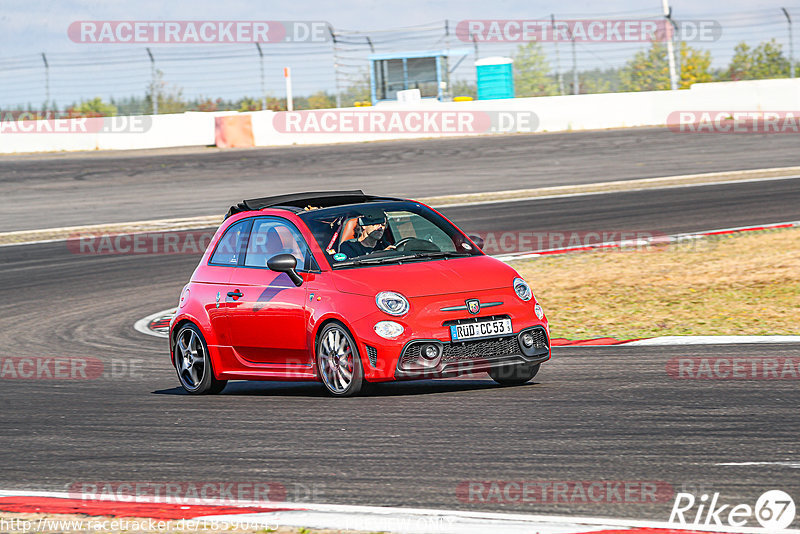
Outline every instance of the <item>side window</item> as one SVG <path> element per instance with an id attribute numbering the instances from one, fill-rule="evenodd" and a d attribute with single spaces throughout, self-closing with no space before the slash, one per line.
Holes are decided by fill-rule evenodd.
<path id="1" fill-rule="evenodd" d="M 248 235 L 248 231 L 252 221 L 247 219 L 236 223 L 230 226 L 218 243 L 209 263 L 213 265 L 226 266 L 236 266 L 238 262 Z"/>
<path id="2" fill-rule="evenodd" d="M 297 260 L 298 269 L 303 270 L 307 269 L 307 259 L 310 255 L 304 240 L 297 230 L 289 224 L 278 219 L 266 218 L 258 218 L 254 222 L 247 248 L 244 265 L 251 267 L 267 267 L 267 261 L 275 255 L 288 253 L 293 255 Z"/>

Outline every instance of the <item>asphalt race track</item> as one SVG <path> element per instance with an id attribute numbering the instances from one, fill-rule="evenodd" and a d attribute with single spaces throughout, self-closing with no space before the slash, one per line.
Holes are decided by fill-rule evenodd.
<path id="1" fill-rule="evenodd" d="M 414 197 L 607 181 L 710 172 L 800 165 L 795 137 L 788 135 L 713 135 L 677 134 L 662 128 L 593 132 L 371 143 L 330 146 L 315 146 L 238 150 L 196 149 L 123 153 L 110 152 L 0 157 L 0 196 L 4 204 L 0 217 L 0 231 L 5 231 L 214 214 L 242 199 L 303 190 L 363 188 L 366 192 Z"/>
<path id="2" fill-rule="evenodd" d="M 646 231 L 671 234 L 800 220 L 800 178 L 695 187 L 687 187 L 568 197 L 446 208 L 440 211 L 467 231 L 490 231 L 494 232 L 515 231 Z"/>
<path id="3" fill-rule="evenodd" d="M 96 481 L 276 482 L 287 486 L 289 499 L 348 504 L 408 506 L 622 517 L 667 521 L 673 498 L 654 503 L 481 503 L 460 501 L 455 492 L 460 483 L 471 481 L 653 481 L 692 491 L 720 492 L 728 502 L 753 502 L 764 491 L 778 488 L 795 495 L 800 491 L 798 471 L 786 465 L 722 466 L 718 463 L 798 460 L 798 381 L 716 381 L 671 379 L 665 368 L 670 358 L 694 356 L 800 356 L 797 345 L 557 348 L 532 385 L 502 389 L 484 377 L 382 385 L 354 399 L 329 399 L 320 384 L 231 383 L 220 397 L 191 397 L 182 393 L 169 362 L 166 341 L 136 333 L 131 326 L 139 318 L 174 305 L 198 258 L 192 255 L 97 256 L 72 254 L 63 242 L 0 248 L 0 358 L 62 356 L 101 359 L 108 375 L 92 380 L 0 380 L 0 480 L 3 488 L 65 490 L 73 483 Z M 468 231 L 644 229 L 671 233 L 800 219 L 800 188 L 796 179 L 647 191 L 452 208 L 445 213 Z M 89 205 L 59 206 L 58 196 L 37 192 L 42 222 L 78 222 L 104 222 L 111 211 L 83 212 Z M 44 169 L 59 160 L 65 168 L 80 160 L 71 157 L 0 162 L 4 190 L 19 198 L 32 193 L 6 179 L 8 166 L 27 161 L 31 179 L 47 182 Z M 793 165 L 788 142 L 775 136 L 745 159 L 756 167 Z M 609 161 L 598 153 L 598 172 L 618 167 L 621 178 L 674 173 L 628 161 Z M 161 206 L 138 217 L 126 211 L 120 220 L 170 215 L 162 210 L 172 201 L 181 215 L 189 215 L 190 201 L 153 194 L 138 201 Z M 717 147 L 692 147 L 699 157 L 707 150 L 706 165 L 671 169 L 682 173 L 721 169 L 724 159 Z M 223 212 L 229 200 L 243 197 L 241 180 L 233 190 L 218 186 L 216 202 L 204 201 L 202 213 Z M 600 143 L 593 135 L 608 135 L 609 145 L 641 143 L 618 132 L 563 137 L 565 144 Z M 591 181 L 589 154 L 575 164 L 564 180 Z M 642 143 L 655 145 L 656 132 L 641 130 Z M 234 152 L 218 158 L 256 158 L 248 152 Z M 736 155 L 738 138 L 727 136 L 731 157 Z M 90 160 L 97 166 L 117 160 L 106 156 Z M 12 205 L 1 216 L 5 220 L 22 209 Z M 386 144 L 386 151 L 399 156 L 403 149 Z M 107 191 L 108 198 L 121 202 L 121 192 Z M 751 147 L 759 147 L 759 137 L 747 136 Z M 174 174 L 164 187 L 174 191 Z M 22 218 L 25 228 L 36 218 Z M 183 157 L 189 167 L 196 158 Z M 57 191 L 63 180 L 52 180 Z"/>
<path id="4" fill-rule="evenodd" d="M 182 394 L 169 363 L 164 340 L 141 335 L 130 327 L 137 318 L 170 305 L 197 258 L 190 256 L 89 257 L 69 254 L 61 243 L 5 248 L 0 274 L 0 341 L 4 356 L 67 356 L 100 358 L 122 376 L 93 380 L 53 381 L 3 380 L 0 394 L 3 434 L 0 440 L 0 477 L 5 487 L 65 490 L 71 483 L 93 481 L 272 481 L 284 484 L 291 494 L 314 486 L 323 502 L 567 513 L 667 519 L 671 503 L 640 504 L 512 505 L 465 503 L 455 498 L 458 483 L 474 480 L 578 480 L 663 481 L 675 487 L 710 487 L 730 498 L 753 499 L 767 486 L 800 491 L 797 471 L 786 467 L 722 467 L 714 463 L 781 460 L 796 455 L 797 407 L 799 398 L 796 381 L 745 382 L 673 380 L 664 371 L 669 357 L 699 355 L 798 355 L 796 346 L 620 347 L 558 348 L 532 385 L 504 389 L 483 378 L 382 385 L 367 396 L 351 399 L 329 399 L 318 384 L 232 383 L 222 396 L 197 398 Z M 123 370 L 134 362 L 133 376 Z"/>

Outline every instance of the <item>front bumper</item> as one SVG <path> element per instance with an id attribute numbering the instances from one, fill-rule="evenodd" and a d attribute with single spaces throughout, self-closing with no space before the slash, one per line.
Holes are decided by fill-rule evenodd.
<path id="1" fill-rule="evenodd" d="M 485 372 L 493 367 L 521 363 L 535 364 L 550 359 L 550 343 L 547 318 L 538 319 L 534 312 L 535 300 L 521 301 L 510 287 L 500 290 L 473 291 L 458 294 L 417 297 L 410 300 L 411 310 L 409 314 L 398 319 L 376 310 L 349 324 L 359 344 L 366 380 L 373 382 L 406 379 L 450 376 L 472 372 Z M 514 334 L 466 341 L 452 341 L 450 326 L 500 318 L 510 319 Z M 420 344 L 433 343 L 441 348 L 441 360 L 424 369 L 411 368 L 403 363 Z M 389 320 L 399 323 L 404 329 L 403 334 L 393 339 L 381 338 L 374 330 L 374 325 L 381 320 Z M 534 351 L 523 351 L 520 334 L 536 328 L 539 344 Z M 466 299 L 479 299 L 482 310 L 477 314 L 471 316 L 466 308 Z"/>
<path id="2" fill-rule="evenodd" d="M 395 372 L 395 379 L 409 379 L 454 376 L 474 372 L 484 372 L 494 367 L 519 364 L 535 365 L 550 359 L 550 342 L 546 329 L 540 326 L 526 328 L 515 334 L 502 337 L 463 341 L 450 341 L 414 339 L 405 344 L 397 361 Z M 423 354 L 426 348 L 432 346 L 439 350 L 436 358 L 426 358 Z M 523 334 L 531 334 L 535 343 L 529 348 L 522 343 Z"/>

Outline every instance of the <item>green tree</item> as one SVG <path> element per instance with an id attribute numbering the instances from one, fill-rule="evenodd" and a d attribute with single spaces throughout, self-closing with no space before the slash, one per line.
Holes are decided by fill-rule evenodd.
<path id="1" fill-rule="evenodd" d="M 695 83 L 707 83 L 713 81 L 713 76 L 711 68 L 711 56 L 709 51 L 702 51 L 691 47 L 684 42 L 682 42 L 679 48 L 680 81 L 679 86 L 682 90 L 688 88 Z"/>
<path id="2" fill-rule="evenodd" d="M 666 44 L 654 41 L 649 49 L 637 52 L 627 63 L 620 72 L 620 86 L 623 91 L 642 91 L 667 90 L 671 88 Z M 695 83 L 712 81 L 710 52 L 696 49 L 683 42 L 678 49 L 680 70 L 679 79 L 679 88 L 686 89 Z"/>
<path id="3" fill-rule="evenodd" d="M 739 43 L 734 49 L 734 55 L 728 68 L 728 78 L 733 81 L 775 78 L 782 78 L 790 76 L 790 60 L 784 56 L 781 44 L 772 39 L 761 43 L 753 49 L 745 42 Z"/>
<path id="4" fill-rule="evenodd" d="M 518 47 L 513 57 L 515 93 L 516 97 L 545 96 L 558 94 L 558 86 L 550 74 L 551 69 L 540 43 L 532 41 Z"/>
<path id="5" fill-rule="evenodd" d="M 457 80 L 451 83 L 451 92 L 453 97 L 462 96 L 468 96 L 473 98 L 477 98 L 477 87 L 475 83 L 463 80 Z"/>
<path id="6" fill-rule="evenodd" d="M 335 107 L 335 97 L 324 91 L 319 91 L 307 97 L 307 104 L 306 102 L 307 109 L 326 109 Z"/>
<path id="7" fill-rule="evenodd" d="M 590 94 L 616 92 L 620 90 L 620 68 L 610 68 L 604 69 L 596 68 L 579 72 L 579 90 L 580 94 Z M 568 94 L 572 94 L 572 72 L 562 74 L 567 84 Z"/>
<path id="8" fill-rule="evenodd" d="M 357 75 L 352 83 L 341 92 L 340 98 L 342 107 L 347 107 L 354 106 L 354 102 L 367 102 L 371 101 L 371 91 L 370 78 L 368 70 L 364 69 Z M 335 104 L 335 95 L 334 102 Z"/>
<path id="9" fill-rule="evenodd" d="M 163 80 L 163 75 L 162 71 L 158 70 L 154 81 L 148 87 L 145 100 L 149 112 L 153 111 L 153 93 L 157 94 L 158 98 L 158 114 L 180 113 L 184 112 L 190 107 L 183 97 L 183 89 L 179 87 L 168 84 Z"/>
<path id="10" fill-rule="evenodd" d="M 255 98 L 251 97 L 243 97 L 237 102 L 237 106 L 236 110 L 240 112 L 257 111 L 262 110 L 263 104 L 262 99 Z"/>
<path id="11" fill-rule="evenodd" d="M 188 108 L 195 111 L 212 112 L 220 111 L 220 109 L 223 104 L 223 98 L 218 98 L 214 100 L 210 98 L 200 98 L 189 104 Z"/>
<path id="12" fill-rule="evenodd" d="M 99 97 L 94 98 L 94 99 L 82 101 L 79 105 L 71 107 L 69 111 L 77 115 L 94 117 L 107 116 L 113 116 L 117 114 L 117 107 L 110 103 L 105 102 Z"/>

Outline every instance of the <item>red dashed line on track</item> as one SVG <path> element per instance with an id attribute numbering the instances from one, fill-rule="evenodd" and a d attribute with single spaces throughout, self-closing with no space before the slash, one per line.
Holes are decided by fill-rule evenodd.
<path id="1" fill-rule="evenodd" d="M 592 346 L 615 345 L 620 345 L 639 340 L 644 338 L 621 340 L 609 337 L 604 337 L 602 338 L 598 338 L 582 340 L 570 340 L 562 338 L 556 338 L 551 340 L 551 346 Z"/>
<path id="2" fill-rule="evenodd" d="M 203 516 L 233 514 L 274 512 L 296 510 L 287 508 L 248 507 L 170 504 L 158 503 L 130 503 L 114 501 L 71 499 L 48 497 L 0 497 L 0 511 L 16 513 L 77 514 L 92 516 L 127 517 L 148 518 L 163 520 L 172 520 L 189 519 Z"/>
<path id="3" fill-rule="evenodd" d="M 592 531 L 591 534 L 708 534 L 709 531 L 678 530 L 654 528 L 632 528 L 630 529 L 618 529 L 612 530 Z M 583 532 L 573 534 L 584 534 Z"/>

